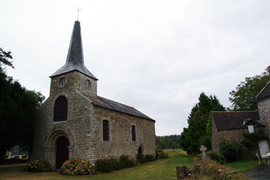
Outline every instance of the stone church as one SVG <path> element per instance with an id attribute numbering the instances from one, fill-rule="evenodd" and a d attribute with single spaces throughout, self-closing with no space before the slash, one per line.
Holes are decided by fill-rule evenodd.
<path id="1" fill-rule="evenodd" d="M 39 109 L 37 119 L 35 126 L 33 150 L 31 157 L 41 158 L 51 163 L 53 169 L 59 169 L 65 161 L 73 157 L 79 156 L 81 158 L 87 159 L 94 163 L 97 159 L 118 158 L 122 155 L 127 155 L 135 159 L 137 154 L 148 154 L 155 155 L 156 151 L 155 134 L 155 121 L 149 117 L 132 107 L 108 99 L 97 95 L 97 78 L 85 67 L 83 53 L 81 37 L 80 22 L 76 21 L 74 25 L 66 62 L 63 66 L 50 76 L 51 80 L 50 90 L 50 94 L 48 98 Z"/>

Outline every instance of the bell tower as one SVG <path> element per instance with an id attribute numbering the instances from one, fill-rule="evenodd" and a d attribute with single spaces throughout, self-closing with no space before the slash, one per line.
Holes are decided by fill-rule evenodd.
<path id="1" fill-rule="evenodd" d="M 50 76 L 51 79 L 50 96 L 60 91 L 70 92 L 75 90 L 88 96 L 97 97 L 97 78 L 85 67 L 84 62 L 82 42 L 81 34 L 80 21 L 75 21 L 71 38 L 67 56 L 66 62 L 63 66 Z"/>

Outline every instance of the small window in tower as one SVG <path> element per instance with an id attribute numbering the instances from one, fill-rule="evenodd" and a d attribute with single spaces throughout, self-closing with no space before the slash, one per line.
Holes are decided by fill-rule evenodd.
<path id="1" fill-rule="evenodd" d="M 103 141 L 109 141 L 109 121 L 107 120 L 103 120 Z"/>
<path id="2" fill-rule="evenodd" d="M 86 88 L 89 89 L 91 88 L 91 82 L 88 80 L 86 80 Z"/>
<path id="3" fill-rule="evenodd" d="M 65 77 L 61 77 L 63 78 L 60 78 L 59 82 L 59 86 L 62 87 L 64 87 L 65 83 L 66 85 L 66 81 Z"/>
<path id="4" fill-rule="evenodd" d="M 132 141 L 136 141 L 136 130 L 135 132 L 136 128 L 135 130 L 135 125 L 132 125 Z"/>

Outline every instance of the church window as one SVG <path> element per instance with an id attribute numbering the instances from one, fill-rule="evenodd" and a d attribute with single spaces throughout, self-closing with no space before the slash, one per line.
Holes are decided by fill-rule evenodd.
<path id="1" fill-rule="evenodd" d="M 67 116 L 68 102 L 66 97 L 64 96 L 60 96 L 56 99 L 54 107 L 54 121 L 65 121 L 67 120 Z"/>
<path id="2" fill-rule="evenodd" d="M 135 125 L 132 125 L 132 141 L 136 141 L 136 130 L 135 132 L 136 128 L 135 130 Z"/>
<path id="3" fill-rule="evenodd" d="M 61 78 L 60 78 L 59 82 L 59 86 L 61 87 L 65 87 L 64 86 L 66 82 L 66 79 L 63 77 Z"/>
<path id="4" fill-rule="evenodd" d="M 109 141 L 109 121 L 107 120 L 103 120 L 103 141 Z"/>
<path id="5" fill-rule="evenodd" d="M 90 89 L 91 85 L 91 82 L 88 80 L 86 80 L 86 88 L 89 89 Z"/>

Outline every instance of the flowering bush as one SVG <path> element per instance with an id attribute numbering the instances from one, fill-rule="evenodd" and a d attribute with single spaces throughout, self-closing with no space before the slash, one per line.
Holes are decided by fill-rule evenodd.
<path id="1" fill-rule="evenodd" d="M 62 173 L 66 175 L 84 175 L 93 174 L 94 172 L 94 164 L 91 164 L 91 162 L 89 160 L 81 159 L 78 157 L 74 158 L 74 157 L 69 160 L 68 160 L 62 165 L 61 170 L 62 168 Z"/>
<path id="2" fill-rule="evenodd" d="M 39 159 L 35 158 L 33 158 L 29 160 L 27 165 L 25 169 L 25 171 L 43 172 L 47 172 L 51 170 L 52 170 L 51 167 L 50 163 L 44 160 Z"/>
<path id="3" fill-rule="evenodd" d="M 168 153 L 164 152 L 164 150 L 163 150 L 158 146 L 157 145 L 156 152 L 156 159 L 164 158 L 168 158 Z"/>

